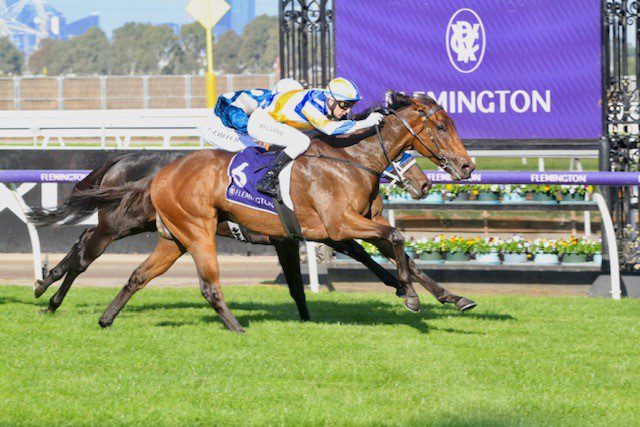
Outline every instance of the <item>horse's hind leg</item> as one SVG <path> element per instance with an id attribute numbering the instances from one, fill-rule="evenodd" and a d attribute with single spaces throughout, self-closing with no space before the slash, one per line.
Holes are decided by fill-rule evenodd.
<path id="1" fill-rule="evenodd" d="M 184 252 L 184 248 L 173 240 L 159 238 L 159 241 L 153 253 L 141 264 L 135 269 L 128 282 L 111 303 L 99 320 L 99 323 L 103 328 L 111 325 L 117 315 L 134 293 L 141 289 L 151 280 L 167 271 L 173 264 Z"/>
<path id="2" fill-rule="evenodd" d="M 98 226 L 91 229 L 91 233 L 84 234 L 78 242 L 74 255 L 70 260 L 64 280 L 62 284 L 55 294 L 51 297 L 49 304 L 45 312 L 52 313 L 58 309 L 75 279 L 87 269 L 99 256 L 103 254 L 109 244 L 116 240 L 129 234 L 128 232 L 117 235 L 113 234 L 111 227 L 100 224 Z"/>
<path id="3" fill-rule="evenodd" d="M 296 303 L 301 320 L 308 321 L 310 317 L 306 301 L 300 265 L 299 245 L 297 241 L 290 240 L 270 239 L 275 248 L 288 285 L 290 294 Z"/>
<path id="4" fill-rule="evenodd" d="M 244 332 L 244 330 L 238 321 L 231 312 L 225 302 L 223 296 L 219 281 L 219 270 L 217 258 L 215 239 L 215 229 L 214 234 L 210 236 L 203 232 L 199 237 L 198 241 L 192 242 L 189 246 L 189 251 L 196 265 L 200 281 L 201 293 L 214 309 L 226 327 L 233 332 Z"/>
<path id="5" fill-rule="evenodd" d="M 67 254 L 54 268 L 50 270 L 46 277 L 42 280 L 36 280 L 34 287 L 34 293 L 36 298 L 39 298 L 47 290 L 50 285 L 59 280 L 69 271 L 69 269 L 76 261 L 80 245 L 85 241 L 87 237 L 93 233 L 96 227 L 91 227 L 84 230 L 79 238 Z"/>

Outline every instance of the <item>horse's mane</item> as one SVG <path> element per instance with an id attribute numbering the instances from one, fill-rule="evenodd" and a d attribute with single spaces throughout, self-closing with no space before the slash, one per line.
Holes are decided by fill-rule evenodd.
<path id="1" fill-rule="evenodd" d="M 386 96 L 387 98 L 387 105 L 382 105 L 379 103 L 366 109 L 363 111 L 352 116 L 351 118 L 354 120 L 361 120 L 366 118 L 370 114 L 374 112 L 384 112 L 386 108 L 390 108 L 396 110 L 400 110 L 411 105 L 412 103 L 412 98 L 404 93 L 393 91 L 389 91 Z"/>

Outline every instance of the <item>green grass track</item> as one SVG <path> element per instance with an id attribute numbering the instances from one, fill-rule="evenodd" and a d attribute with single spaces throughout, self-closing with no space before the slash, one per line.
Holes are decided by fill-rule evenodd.
<path id="1" fill-rule="evenodd" d="M 276 286 L 226 287 L 226 300 L 248 333 L 241 335 L 228 333 L 196 288 L 149 288 L 138 293 L 109 329 L 101 330 L 96 322 L 118 289 L 74 288 L 56 316 L 38 314 L 50 294 L 36 301 L 27 287 L 0 287 L 0 425 L 100 425 L 104 424 L 169 425 L 493 425 L 640 425 L 640 301 L 578 298 L 477 297 L 478 308 L 464 315 L 436 304 L 430 296 L 423 295 L 423 310 L 418 314 L 409 313 L 392 293 L 326 293 L 308 296 L 313 322 L 300 323 L 287 291 Z"/>

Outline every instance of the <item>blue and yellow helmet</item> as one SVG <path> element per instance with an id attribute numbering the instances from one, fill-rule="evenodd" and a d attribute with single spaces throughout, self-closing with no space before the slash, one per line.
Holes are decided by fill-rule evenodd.
<path id="1" fill-rule="evenodd" d="M 339 101 L 358 101 L 362 99 L 360 95 L 357 87 L 354 82 L 346 78 L 338 77 L 331 80 L 326 87 L 325 92 L 332 98 Z"/>

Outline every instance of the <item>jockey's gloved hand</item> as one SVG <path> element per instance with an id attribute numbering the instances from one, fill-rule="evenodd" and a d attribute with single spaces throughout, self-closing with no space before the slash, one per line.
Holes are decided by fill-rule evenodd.
<path id="1" fill-rule="evenodd" d="M 382 121 L 384 117 L 381 113 L 380 113 L 375 112 L 370 114 L 367 118 L 363 120 L 363 125 L 366 127 L 372 127 L 380 124 Z"/>

